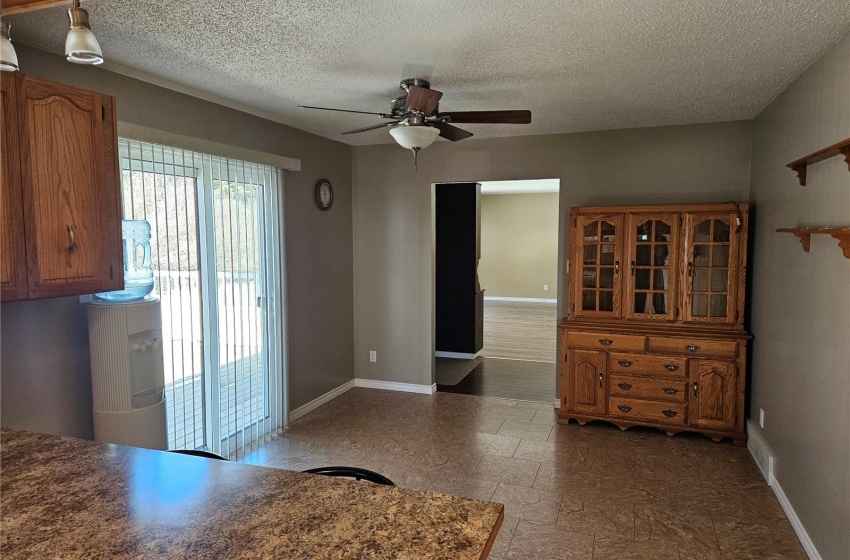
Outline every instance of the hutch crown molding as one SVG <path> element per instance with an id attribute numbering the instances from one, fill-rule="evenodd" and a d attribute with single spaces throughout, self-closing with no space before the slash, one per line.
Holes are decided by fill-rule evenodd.
<path id="1" fill-rule="evenodd" d="M 683 431 L 701 432 L 716 441 L 728 437 L 741 446 L 745 443 L 744 420 L 747 342 L 752 337 L 743 330 L 745 294 L 748 206 L 745 202 L 723 204 L 601 207 L 573 207 L 570 216 L 569 257 L 570 264 L 568 317 L 559 324 L 564 349 L 558 422 L 566 423 L 572 418 L 583 424 L 592 420 L 608 420 L 623 429 L 638 425 L 656 427 L 670 435 Z"/>

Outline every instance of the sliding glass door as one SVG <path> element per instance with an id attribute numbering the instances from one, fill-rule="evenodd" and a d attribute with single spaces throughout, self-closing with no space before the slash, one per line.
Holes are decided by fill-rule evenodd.
<path id="1" fill-rule="evenodd" d="M 154 294 L 162 300 L 163 335 L 170 448 L 206 449 L 229 455 L 261 442 L 276 433 L 282 422 L 282 323 L 278 309 L 281 291 L 280 183 L 277 168 L 124 139 L 119 142 L 125 219 L 146 219 L 152 226 L 152 260 L 155 277 Z"/>

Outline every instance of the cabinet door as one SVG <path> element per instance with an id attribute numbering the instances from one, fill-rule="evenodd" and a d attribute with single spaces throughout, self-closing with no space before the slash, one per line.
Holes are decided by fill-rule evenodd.
<path id="1" fill-rule="evenodd" d="M 28 269 L 28 289 L 30 298 L 65 296 L 119 289 L 123 286 L 114 111 L 113 99 L 96 93 L 21 75 L 18 91 L 21 163 Z"/>
<path id="2" fill-rule="evenodd" d="M 599 351 L 586 351 L 569 349 L 567 353 L 567 406 L 569 410 L 579 413 L 604 414 L 607 377 L 606 372 L 606 353 Z"/>
<path id="3" fill-rule="evenodd" d="M 0 153 L 2 169 L 0 169 L 0 301 L 5 302 L 27 299 L 27 277 L 24 235 L 18 130 L 16 95 L 16 80 L 4 73 L 3 78 L 0 82 L 0 94 L 2 94 L 2 111 L 0 111 L 0 129 L 2 136 Z"/>
<path id="4" fill-rule="evenodd" d="M 691 374 L 690 417 L 690 424 L 707 429 L 731 429 L 735 428 L 736 410 L 735 402 L 736 386 L 736 367 L 734 362 L 704 360 L 700 359 L 691 359 L 689 363 Z"/>
<path id="5" fill-rule="evenodd" d="M 603 317 L 614 318 L 621 317 L 621 278 L 622 231 L 623 215 L 589 216 L 582 215 L 576 218 L 573 239 L 574 246 L 573 251 L 574 260 L 571 273 L 575 275 L 572 280 L 574 309 L 575 316 L 586 317 Z"/>
<path id="6" fill-rule="evenodd" d="M 734 324 L 739 320 L 736 304 L 740 282 L 740 270 L 739 261 L 740 239 L 737 214 L 722 214 L 690 213 L 685 216 L 687 241 L 684 308 L 685 321 Z"/>
<path id="7" fill-rule="evenodd" d="M 678 278 L 680 214 L 629 214 L 625 239 L 627 259 L 629 268 L 624 299 L 625 314 L 628 318 L 671 321 L 677 318 L 679 301 L 677 295 Z"/>

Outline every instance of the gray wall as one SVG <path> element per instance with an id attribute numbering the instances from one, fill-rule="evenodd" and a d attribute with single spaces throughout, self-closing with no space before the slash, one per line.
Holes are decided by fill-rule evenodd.
<path id="1" fill-rule="evenodd" d="M 560 178 L 560 224 L 563 232 L 569 206 L 701 202 L 719 202 L 748 199 L 752 122 L 723 123 L 478 140 L 471 139 L 456 143 L 440 141 L 419 153 L 419 169 L 414 168 L 412 154 L 396 145 L 361 146 L 353 148 L 354 192 L 355 376 L 361 378 L 431 385 L 433 381 L 433 182 Z M 560 236 L 558 286 L 559 316 L 564 316 L 566 276 L 565 234 Z M 377 350 L 378 363 L 369 363 L 368 350 Z"/>
<path id="2" fill-rule="evenodd" d="M 84 67 L 67 63 L 64 58 L 15 43 L 19 58 L 26 73 L 99 91 L 116 96 L 119 120 L 150 128 L 300 159 L 301 171 L 284 173 L 285 194 L 286 284 L 291 408 L 296 408 L 353 378 L 352 207 L 351 154 L 350 146 L 99 68 Z M 70 299 L 0 305 L 1 335 L 2 425 L 81 437 L 92 436 L 90 382 L 85 307 Z M 323 177 L 333 182 L 335 193 L 334 207 L 325 213 L 314 205 L 314 182 Z"/>
<path id="3" fill-rule="evenodd" d="M 810 166 L 805 188 L 784 164 L 850 136 L 850 38 L 849 34 L 782 93 L 755 121 L 751 193 L 756 210 L 751 308 L 753 341 L 751 418 L 757 418 L 760 407 L 765 410 L 764 436 L 776 456 L 775 475 L 823 559 L 850 559 L 850 260 L 844 258 L 836 240 L 828 236 L 812 236 L 811 253 L 805 254 L 796 237 L 786 233 L 774 233 L 778 227 L 827 226 L 850 227 L 850 173 L 841 156 Z"/>

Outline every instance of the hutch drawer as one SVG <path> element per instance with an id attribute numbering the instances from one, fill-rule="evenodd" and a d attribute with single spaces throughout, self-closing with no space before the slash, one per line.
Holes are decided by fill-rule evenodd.
<path id="1" fill-rule="evenodd" d="M 663 356 L 644 354 L 610 353 L 610 373 L 620 373 L 632 375 L 647 375 L 663 377 L 671 377 L 684 378 L 687 373 L 687 359 L 679 356 Z"/>
<path id="2" fill-rule="evenodd" d="M 683 425 L 687 418 L 685 404 L 616 397 L 610 397 L 608 410 L 610 415 L 627 418 L 631 418 L 658 423 Z"/>
<path id="3" fill-rule="evenodd" d="M 622 375 L 610 375 L 610 382 L 609 395 L 613 396 L 685 403 L 687 396 L 688 383 L 684 380 L 672 380 L 647 378 Z"/>
<path id="4" fill-rule="evenodd" d="M 645 337 L 636 335 L 584 332 L 568 332 L 567 337 L 567 343 L 569 347 L 577 347 L 614 350 L 644 351 L 645 347 Z"/>
<path id="5" fill-rule="evenodd" d="M 687 338 L 665 337 L 649 336 L 647 345 L 649 352 L 655 352 L 676 353 L 697 356 L 717 356 L 734 358 L 737 354 L 737 342 L 725 340 L 716 340 Z"/>

